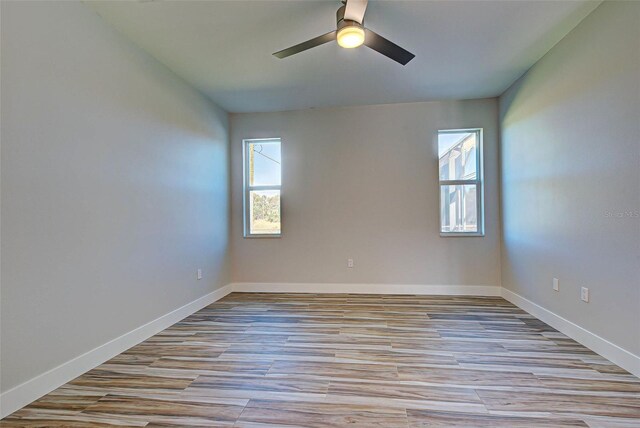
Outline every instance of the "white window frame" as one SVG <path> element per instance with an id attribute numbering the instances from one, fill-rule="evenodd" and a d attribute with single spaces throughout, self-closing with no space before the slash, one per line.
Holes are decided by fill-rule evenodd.
<path id="1" fill-rule="evenodd" d="M 460 133 L 476 133 L 476 139 L 477 143 L 476 152 L 476 178 L 468 180 L 440 180 L 439 151 L 437 158 L 438 166 L 439 188 L 438 199 L 439 197 L 438 225 L 441 237 L 482 237 L 485 235 L 484 228 L 484 197 L 483 174 L 483 128 L 468 128 L 466 129 L 444 129 L 437 132 L 436 144 L 439 149 L 439 137 L 441 134 Z M 444 232 L 442 229 L 442 186 L 448 185 L 476 185 L 477 222 L 478 230 L 475 232 Z"/>
<path id="2" fill-rule="evenodd" d="M 242 145 L 243 167 L 243 234 L 244 238 L 280 238 L 282 234 L 282 227 L 283 223 L 282 214 L 282 178 L 280 185 L 250 185 L 249 170 L 248 145 L 253 143 L 262 142 L 279 142 L 282 154 L 282 140 L 277 136 L 272 138 L 265 138 L 243 139 Z M 250 203 L 249 198 L 250 192 L 258 190 L 280 190 L 280 233 L 276 234 L 254 234 L 250 233 Z"/>

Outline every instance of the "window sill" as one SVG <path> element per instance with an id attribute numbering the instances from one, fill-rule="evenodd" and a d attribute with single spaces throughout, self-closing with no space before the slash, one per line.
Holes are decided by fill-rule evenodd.
<path id="1" fill-rule="evenodd" d="M 483 237 L 486 235 L 482 232 L 440 232 L 440 237 Z"/>

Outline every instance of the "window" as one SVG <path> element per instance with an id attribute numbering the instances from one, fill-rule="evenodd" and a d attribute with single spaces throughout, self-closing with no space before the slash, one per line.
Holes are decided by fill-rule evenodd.
<path id="1" fill-rule="evenodd" d="M 244 237 L 279 237 L 281 233 L 281 141 L 279 138 L 243 140 L 244 174 Z"/>
<path id="2" fill-rule="evenodd" d="M 438 138 L 439 173 L 440 195 L 440 232 L 442 236 L 480 236 L 484 235 L 483 208 L 482 170 L 482 129 L 465 129 L 463 130 L 447 130 L 439 131 Z"/>

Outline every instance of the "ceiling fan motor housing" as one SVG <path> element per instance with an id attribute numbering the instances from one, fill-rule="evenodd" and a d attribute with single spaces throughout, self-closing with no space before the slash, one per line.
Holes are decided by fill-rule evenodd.
<path id="1" fill-rule="evenodd" d="M 354 26 L 358 27 L 363 28 L 363 23 L 360 23 L 356 21 L 343 19 L 345 18 L 344 17 L 346 6 L 343 5 L 338 9 L 336 13 L 337 29 L 338 30 L 348 26 Z"/>

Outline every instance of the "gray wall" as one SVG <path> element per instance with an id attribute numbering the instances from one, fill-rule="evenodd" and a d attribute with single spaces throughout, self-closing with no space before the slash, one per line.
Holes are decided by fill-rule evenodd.
<path id="1" fill-rule="evenodd" d="M 502 283 L 504 287 L 640 356 L 640 196 L 640 25 L 640 2 L 605 2 L 558 44 L 500 98 L 503 242 L 502 247 Z M 579 295 L 581 286 L 590 288 L 591 300 L 588 304 L 580 301 Z M 552 277 L 560 279 L 560 293 L 552 291 Z"/>
<path id="2" fill-rule="evenodd" d="M 230 114 L 232 165 L 232 227 L 233 281 L 238 282 L 349 283 L 456 285 L 499 285 L 498 171 L 497 160 L 497 99 L 471 101 L 436 102 L 304 110 L 276 113 Z M 444 238 L 439 237 L 439 192 L 436 136 L 438 129 L 483 127 L 486 177 L 486 237 Z M 281 238 L 242 239 L 242 138 L 282 137 L 283 169 L 283 233 Z M 348 257 L 354 258 L 355 268 L 347 269 Z"/>
<path id="3" fill-rule="evenodd" d="M 228 282 L 228 145 L 226 115 L 158 63 L 111 30 L 92 10 L 79 3 L 2 3 L 1 30 L 2 65 L 1 256 L 2 287 L 1 318 L 1 386 L 2 392 L 204 295 Z M 204 270 L 204 280 L 195 281 L 198 266 Z"/>

